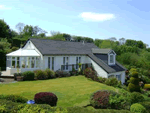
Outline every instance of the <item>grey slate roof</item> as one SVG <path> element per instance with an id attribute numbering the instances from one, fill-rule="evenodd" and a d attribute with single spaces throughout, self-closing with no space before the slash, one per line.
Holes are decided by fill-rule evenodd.
<path id="1" fill-rule="evenodd" d="M 29 39 L 35 46 L 43 55 L 49 55 L 58 54 L 56 55 L 63 54 L 82 54 L 87 55 L 93 60 L 102 68 L 108 73 L 113 73 L 126 70 L 123 66 L 116 61 L 116 65 L 114 66 L 110 66 L 108 65 L 107 54 L 111 49 L 100 49 L 93 43 L 88 43 L 76 42 L 62 41 L 58 41 L 47 39 L 38 39 L 32 38 L 30 39 Z M 97 52 L 100 54 L 92 54 L 95 53 Z"/>
<path id="2" fill-rule="evenodd" d="M 37 39 L 33 38 L 29 40 L 31 40 L 31 41 L 38 49 L 43 55 L 56 54 L 88 54 L 92 52 L 91 48 L 99 48 L 93 43 L 85 43 L 83 44 L 82 42 L 78 42 L 62 41 L 58 41 L 47 39 Z"/>

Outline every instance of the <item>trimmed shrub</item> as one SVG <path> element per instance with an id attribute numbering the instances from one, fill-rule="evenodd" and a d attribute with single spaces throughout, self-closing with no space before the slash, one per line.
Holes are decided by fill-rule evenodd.
<path id="1" fill-rule="evenodd" d="M 108 108 L 110 106 L 109 103 L 109 96 L 111 93 L 115 93 L 112 91 L 104 90 L 100 90 L 95 92 L 91 95 L 90 102 L 90 104 L 95 108 Z"/>
<path id="2" fill-rule="evenodd" d="M 45 71 L 48 77 L 48 79 L 52 79 L 55 78 L 55 72 L 53 70 L 47 69 Z"/>
<path id="3" fill-rule="evenodd" d="M 14 80 L 17 80 L 17 76 L 22 76 L 22 73 L 14 73 Z"/>
<path id="4" fill-rule="evenodd" d="M 96 71 L 92 70 L 93 69 L 89 67 L 85 69 L 84 72 L 85 77 L 90 78 L 95 81 L 99 82 L 98 75 L 97 77 Z"/>
<path id="5" fill-rule="evenodd" d="M 54 73 L 56 73 L 56 77 L 69 77 L 70 75 L 70 73 L 68 72 L 63 71 L 59 70 L 58 70 Z"/>
<path id="6" fill-rule="evenodd" d="M 141 93 L 137 92 L 133 92 L 130 94 L 130 98 L 129 96 L 131 104 L 140 102 L 144 101 L 144 98 Z"/>
<path id="7" fill-rule="evenodd" d="M 1 99 L 9 100 L 13 102 L 25 103 L 29 100 L 27 98 L 17 95 L 11 95 L 13 94 L 9 95 L 2 95 L 1 93 L 0 98 Z"/>
<path id="8" fill-rule="evenodd" d="M 47 73 L 45 71 L 39 70 L 35 70 L 37 71 L 33 71 L 35 72 L 35 76 L 37 76 L 35 78 L 39 80 L 43 80 L 48 79 Z"/>
<path id="9" fill-rule="evenodd" d="M 146 113 L 146 108 L 140 104 L 138 103 L 134 103 L 136 104 L 131 105 L 130 111 L 136 113 Z"/>
<path id="10" fill-rule="evenodd" d="M 27 71 L 22 73 L 23 79 L 24 81 L 29 80 L 34 80 L 34 72 L 30 71 Z"/>
<path id="11" fill-rule="evenodd" d="M 57 101 L 58 99 L 56 95 L 50 92 L 42 92 L 35 94 L 34 98 L 35 102 L 35 103 L 40 104 L 49 104 L 51 106 L 56 106 L 57 105 Z"/>
<path id="12" fill-rule="evenodd" d="M 133 71 L 131 76 L 132 76 L 129 81 L 130 82 L 127 89 L 129 92 L 135 92 L 133 91 L 137 92 L 141 92 L 139 84 L 139 80 L 141 79 L 138 79 L 138 72 Z"/>
<path id="13" fill-rule="evenodd" d="M 104 82 L 108 79 L 107 78 L 99 77 L 98 78 L 101 84 L 102 83 L 106 83 Z"/>
<path id="14" fill-rule="evenodd" d="M 145 101 L 143 102 L 139 102 L 139 104 L 143 105 L 149 113 L 150 109 L 150 102 L 149 101 Z"/>
<path id="15" fill-rule="evenodd" d="M 129 83 L 127 90 L 130 92 L 135 92 L 133 91 L 140 92 L 140 86 L 139 85 L 135 85 L 131 83 Z"/>

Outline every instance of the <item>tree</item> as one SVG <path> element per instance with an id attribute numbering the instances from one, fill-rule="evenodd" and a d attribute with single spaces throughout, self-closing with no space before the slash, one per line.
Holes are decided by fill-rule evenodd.
<path id="1" fill-rule="evenodd" d="M 50 34 L 53 36 L 61 33 L 58 31 L 50 31 Z"/>
<path id="2" fill-rule="evenodd" d="M 11 29 L 11 36 L 14 37 L 18 36 L 18 33 L 15 31 Z"/>
<path id="3" fill-rule="evenodd" d="M 16 29 L 18 29 L 20 36 L 23 31 L 25 24 L 23 23 L 19 23 L 16 25 Z"/>
<path id="4" fill-rule="evenodd" d="M 9 39 L 12 38 L 11 33 L 11 29 L 10 31 L 9 24 L 8 26 L 6 22 L 3 22 L 5 21 L 0 19 L 0 38 L 5 38 Z"/>
<path id="5" fill-rule="evenodd" d="M 114 41 L 114 42 L 118 40 L 114 37 L 109 38 L 110 41 Z"/>
<path id="6" fill-rule="evenodd" d="M 23 30 L 23 35 L 26 36 L 30 36 L 30 38 L 33 34 L 33 27 L 30 25 L 31 26 L 27 25 L 26 25 Z"/>
<path id="7" fill-rule="evenodd" d="M 120 45 L 126 44 L 124 43 L 126 42 L 125 38 L 120 38 L 119 41 Z"/>
<path id="8" fill-rule="evenodd" d="M 71 35 L 64 33 L 62 34 L 65 39 L 70 41 L 71 37 Z"/>
<path id="9" fill-rule="evenodd" d="M 97 47 L 101 47 L 100 46 L 103 41 L 104 40 L 99 39 L 95 39 L 94 43 Z"/>

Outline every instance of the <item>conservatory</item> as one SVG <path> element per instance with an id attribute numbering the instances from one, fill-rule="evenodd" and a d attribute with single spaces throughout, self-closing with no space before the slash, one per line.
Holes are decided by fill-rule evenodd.
<path id="1" fill-rule="evenodd" d="M 40 58 L 41 59 L 40 55 L 35 51 L 37 50 L 31 49 L 33 50 L 21 49 L 20 47 L 20 49 L 10 53 L 6 55 L 7 57 L 6 63 L 6 67 L 8 67 L 5 69 L 10 71 L 10 74 L 16 73 L 17 71 L 18 68 L 19 70 L 19 72 L 30 71 L 32 71 L 40 68 L 40 60 L 41 62 Z"/>

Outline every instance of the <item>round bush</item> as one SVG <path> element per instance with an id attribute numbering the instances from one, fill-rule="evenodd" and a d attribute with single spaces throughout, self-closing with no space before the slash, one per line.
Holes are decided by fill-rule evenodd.
<path id="1" fill-rule="evenodd" d="M 132 104 L 130 110 L 131 112 L 138 113 L 146 113 L 146 108 L 140 104 L 138 103 L 134 103 L 136 104 Z"/>
<path id="2" fill-rule="evenodd" d="M 141 79 L 132 77 L 131 76 L 130 81 L 131 83 L 137 85 L 139 84 L 139 80 Z"/>
<path id="3" fill-rule="evenodd" d="M 110 106 L 109 103 L 109 99 L 110 91 L 104 90 L 100 90 L 95 92 L 91 95 L 90 102 L 90 104 L 95 108 L 108 108 Z"/>
<path id="4" fill-rule="evenodd" d="M 23 79 L 24 81 L 29 80 L 34 80 L 34 75 L 35 77 L 34 72 L 30 71 L 27 71 L 22 73 Z"/>
<path id="5" fill-rule="evenodd" d="M 53 70 L 47 69 L 45 71 L 46 75 L 47 73 L 48 79 L 56 78 L 55 77 L 55 72 Z"/>
<path id="6" fill-rule="evenodd" d="M 131 104 L 140 102 L 144 101 L 144 98 L 141 93 L 137 92 L 133 92 L 129 94 L 131 95 L 129 96 Z"/>
<path id="7" fill-rule="evenodd" d="M 36 77 L 39 81 L 40 80 L 48 79 L 48 77 L 45 71 L 40 70 L 36 70 Z"/>
<path id="8" fill-rule="evenodd" d="M 106 83 L 104 82 L 108 79 L 107 78 L 99 77 L 98 78 L 101 84 L 102 83 Z"/>
<path id="9" fill-rule="evenodd" d="M 68 72 L 63 71 L 59 70 L 57 70 L 56 73 L 56 77 L 69 77 L 70 75 L 70 73 Z"/>
<path id="10" fill-rule="evenodd" d="M 127 90 L 130 92 L 132 92 L 137 91 L 135 92 L 140 92 L 140 86 L 138 85 L 134 85 L 136 84 L 129 83 Z"/>
<path id="11" fill-rule="evenodd" d="M 34 99 L 35 103 L 40 104 L 49 104 L 51 106 L 56 106 L 57 105 L 57 101 L 58 99 L 56 95 L 50 92 L 41 92 L 36 94 L 35 93 Z"/>

